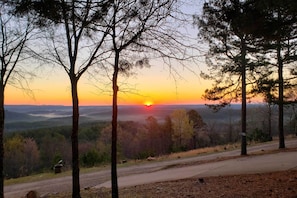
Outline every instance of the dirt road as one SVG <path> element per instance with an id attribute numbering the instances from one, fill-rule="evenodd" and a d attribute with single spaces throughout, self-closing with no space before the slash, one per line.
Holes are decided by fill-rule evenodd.
<path id="1" fill-rule="evenodd" d="M 125 186 L 134 185 L 151 182 L 162 181 L 185 178 L 199 175 L 204 176 L 230 174 L 252 173 L 293 169 L 296 169 L 297 163 L 296 152 L 277 153 L 273 154 L 256 156 L 250 156 L 204 164 L 186 166 L 175 168 L 176 165 L 217 159 L 219 157 L 239 156 L 241 151 L 236 150 L 189 158 L 158 162 L 152 162 L 144 164 L 131 166 L 118 169 L 119 182 L 119 186 Z M 71 191 L 71 176 L 66 177 L 50 179 L 36 182 L 27 183 L 5 186 L 4 190 L 6 198 L 18 198 L 24 196 L 29 190 L 37 190 L 41 196 L 51 193 L 60 192 Z M 110 186 L 110 170 L 108 168 L 99 172 L 85 174 L 81 174 L 80 179 L 82 188 Z M 270 142 L 272 143 L 253 146 L 248 148 L 248 153 L 253 153 L 251 152 L 274 150 L 278 148 L 278 142 Z M 297 139 L 286 141 L 286 148 L 297 148 Z"/>

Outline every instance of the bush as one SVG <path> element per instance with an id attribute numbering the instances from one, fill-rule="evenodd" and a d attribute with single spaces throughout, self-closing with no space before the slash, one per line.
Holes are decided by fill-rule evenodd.
<path id="1" fill-rule="evenodd" d="M 106 153 L 100 153 L 95 149 L 93 149 L 89 151 L 82 155 L 81 160 L 81 162 L 82 166 L 87 167 L 92 167 L 101 163 L 108 162 L 110 161 L 110 158 L 108 154 Z"/>
<path id="2" fill-rule="evenodd" d="M 135 158 L 138 159 L 145 159 L 149 157 L 154 157 L 155 155 L 155 153 L 151 151 L 148 150 L 140 152 L 138 154 L 137 153 Z"/>
<path id="3" fill-rule="evenodd" d="M 248 134 L 247 138 L 249 141 L 264 142 L 270 141 L 272 140 L 270 136 L 268 135 L 270 134 L 265 133 L 261 130 L 257 128 L 250 134 Z"/>
<path id="4" fill-rule="evenodd" d="M 99 152 L 94 149 L 91 150 L 82 155 L 81 160 L 83 166 L 90 167 L 94 166 L 96 164 L 100 163 L 100 157 Z"/>

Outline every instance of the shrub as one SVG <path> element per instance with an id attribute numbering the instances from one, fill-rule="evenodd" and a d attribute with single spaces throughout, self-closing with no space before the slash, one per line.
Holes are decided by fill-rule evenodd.
<path id="1" fill-rule="evenodd" d="M 105 153 L 106 152 L 101 153 L 97 150 L 95 149 L 91 149 L 82 155 L 80 160 L 81 160 L 82 167 L 83 166 L 88 167 L 92 167 L 99 164 L 107 162 L 110 162 L 110 158 L 109 154 Z"/>
<path id="2" fill-rule="evenodd" d="M 96 164 L 100 163 L 100 157 L 99 152 L 94 149 L 91 150 L 82 155 L 81 160 L 83 166 L 90 167 L 94 166 Z"/>
<path id="3" fill-rule="evenodd" d="M 247 137 L 249 141 L 264 142 L 271 141 L 271 136 L 270 138 L 269 134 L 265 133 L 261 130 L 257 128 L 250 134 L 249 133 Z"/>
<path id="4" fill-rule="evenodd" d="M 146 159 L 146 158 L 155 156 L 155 153 L 151 151 L 147 150 L 140 152 L 136 155 L 136 159 Z"/>

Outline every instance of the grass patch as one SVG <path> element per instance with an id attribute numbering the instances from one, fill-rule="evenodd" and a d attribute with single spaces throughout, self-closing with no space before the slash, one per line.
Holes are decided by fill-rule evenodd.
<path id="1" fill-rule="evenodd" d="M 185 158 L 194 157 L 198 155 L 209 154 L 217 152 L 220 152 L 234 150 L 240 148 L 240 144 L 238 143 L 233 143 L 235 144 L 230 144 L 222 145 L 211 147 L 200 148 L 193 150 L 183 152 L 173 153 L 172 154 L 159 157 L 161 159 L 170 159 Z"/>
<path id="2" fill-rule="evenodd" d="M 49 173 L 44 173 L 33 175 L 22 177 L 10 179 L 5 180 L 4 183 L 6 185 L 18 184 L 22 183 L 26 183 L 40 181 L 42 180 L 55 178 L 69 176 L 71 175 L 71 173 L 70 171 L 66 171 L 58 174 L 54 174 L 52 171 L 52 173 L 48 172 Z"/>
<path id="3" fill-rule="evenodd" d="M 42 180 L 58 178 L 63 177 L 70 176 L 72 175 L 72 171 L 70 170 L 62 170 L 62 172 L 57 174 L 54 173 L 54 170 L 53 172 L 49 172 L 32 175 L 23 177 L 8 179 L 7 178 L 4 182 L 5 185 L 11 185 L 16 184 L 33 182 L 42 181 Z M 109 166 L 104 165 L 103 167 L 103 165 L 99 167 L 84 168 L 80 168 L 80 174 L 96 172 L 109 168 Z"/>

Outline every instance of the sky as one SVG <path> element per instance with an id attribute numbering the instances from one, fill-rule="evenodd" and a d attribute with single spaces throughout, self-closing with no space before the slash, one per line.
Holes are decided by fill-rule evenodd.
<path id="1" fill-rule="evenodd" d="M 202 57 L 198 64 L 192 64 L 186 65 L 190 70 L 184 68 L 176 64 L 172 66 L 179 72 L 180 76 L 172 75 L 168 67 L 161 62 L 155 62 L 148 68 L 138 69 L 135 75 L 128 77 L 121 77 L 119 80 L 119 91 L 118 103 L 121 105 L 141 105 L 150 103 L 154 105 L 185 104 L 204 104 L 205 102 L 201 97 L 205 89 L 211 86 L 210 82 L 204 81 L 199 75 L 201 71 L 206 68 Z M 37 73 L 37 77 L 29 82 L 30 94 L 22 90 L 8 85 L 5 92 L 5 105 L 71 105 L 71 94 L 70 81 L 65 71 L 61 69 L 50 70 L 44 69 L 44 71 Z M 79 105 L 111 105 L 112 99 L 110 82 L 108 78 L 95 80 L 90 78 L 89 74 L 84 74 L 78 83 L 79 101 Z M 195 6 L 199 9 L 197 4 L 195 5 L 186 5 L 185 10 L 189 13 L 195 13 Z M 189 24 L 189 30 L 192 36 L 197 36 L 197 28 Z"/>
<path id="2" fill-rule="evenodd" d="M 135 75 L 127 77 L 121 77 L 118 82 L 119 86 L 119 94 L 118 101 L 120 105 L 140 105 L 148 103 L 159 105 L 180 104 L 197 104 L 206 103 L 200 98 L 208 83 L 199 77 L 200 70 L 199 65 L 193 65 L 190 71 L 181 67 L 176 67 L 179 71 L 180 77 L 173 76 L 166 65 L 153 65 L 149 68 L 139 69 Z M 28 83 L 32 92 L 29 93 L 23 90 L 8 86 L 5 92 L 5 104 L 10 105 L 18 105 L 22 104 L 31 105 L 71 105 L 71 92 L 70 81 L 66 73 L 62 70 L 48 72 L 48 75 L 42 74 Z M 112 99 L 110 82 L 106 79 L 93 80 L 85 73 L 78 82 L 79 100 L 79 105 L 111 105 Z"/>

